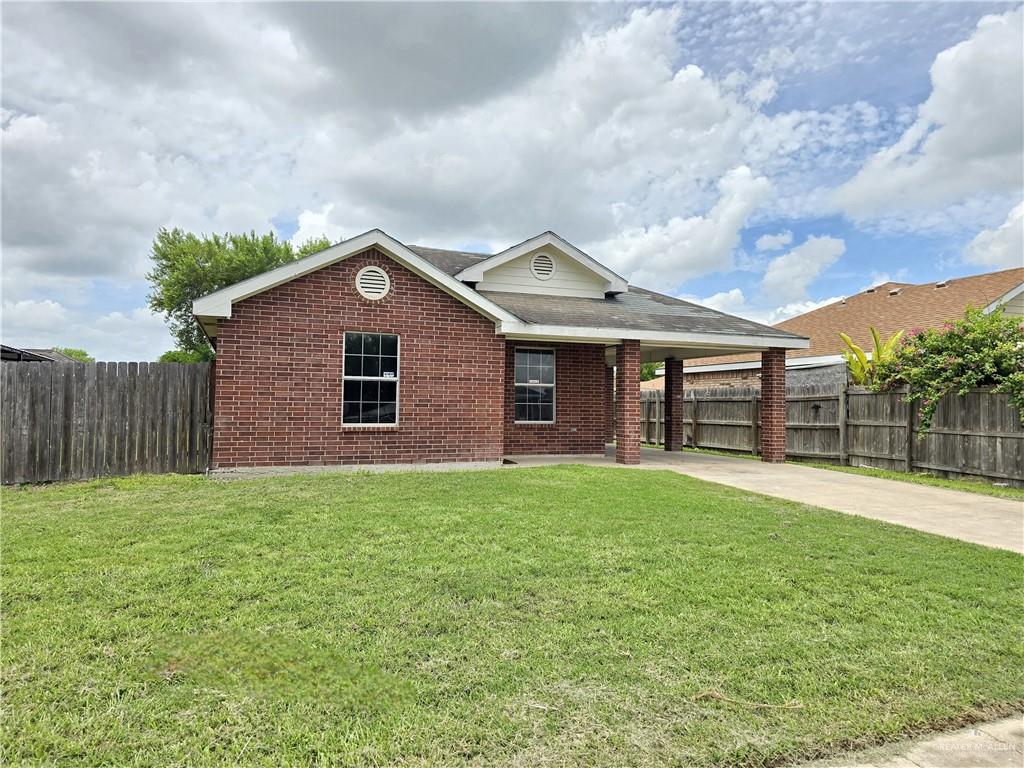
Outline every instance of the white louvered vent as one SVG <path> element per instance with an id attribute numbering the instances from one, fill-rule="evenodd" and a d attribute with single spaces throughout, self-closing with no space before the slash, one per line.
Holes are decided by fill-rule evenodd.
<path id="1" fill-rule="evenodd" d="M 555 263 L 552 257 L 546 253 L 538 253 L 531 259 L 531 271 L 536 278 L 543 281 L 551 278 L 555 272 Z"/>
<path id="2" fill-rule="evenodd" d="M 384 298 L 390 290 L 390 280 L 388 274 L 381 268 L 369 265 L 358 272 L 356 278 L 356 288 L 360 295 L 369 300 L 378 300 Z"/>

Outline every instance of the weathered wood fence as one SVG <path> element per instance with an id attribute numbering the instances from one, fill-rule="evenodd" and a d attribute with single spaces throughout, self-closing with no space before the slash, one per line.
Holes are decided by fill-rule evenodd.
<path id="1" fill-rule="evenodd" d="M 211 365 L 166 363 L 59 363 L 7 362 L 0 365 L 0 479 L 4 484 L 69 480 L 147 472 L 203 473 L 209 465 L 212 443 Z"/>
<path id="2" fill-rule="evenodd" d="M 904 392 L 875 393 L 863 388 L 807 385 L 787 388 L 787 454 L 792 458 L 912 472 L 925 471 L 951 477 L 977 477 L 1024 487 L 1024 426 L 1008 395 L 992 393 L 989 389 L 976 389 L 963 396 L 949 395 L 940 402 L 929 430 L 921 436 L 916 406 L 904 402 Z M 686 443 L 695 447 L 758 453 L 760 442 L 760 393 L 758 389 L 721 388 L 689 390 L 685 399 Z M 641 440 L 653 444 L 664 443 L 664 394 L 660 391 L 643 391 L 641 403 Z"/>

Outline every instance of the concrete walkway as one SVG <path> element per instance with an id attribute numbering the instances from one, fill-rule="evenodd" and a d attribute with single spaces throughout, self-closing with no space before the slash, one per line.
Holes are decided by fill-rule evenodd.
<path id="1" fill-rule="evenodd" d="M 1024 717 L 1017 715 L 1006 719 L 980 724 L 957 731 L 893 744 L 805 765 L 804 768 L 1020 768 L 1024 763 Z"/>
<path id="2" fill-rule="evenodd" d="M 746 490 L 884 521 L 940 535 L 1024 554 L 1024 502 L 929 486 L 788 464 L 774 465 L 746 458 L 720 456 L 690 452 L 672 453 L 656 449 L 642 449 L 640 469 L 665 469 Z M 614 464 L 611 449 L 606 456 L 573 457 L 557 456 L 514 457 L 519 466 L 535 466 L 563 463 Z"/>

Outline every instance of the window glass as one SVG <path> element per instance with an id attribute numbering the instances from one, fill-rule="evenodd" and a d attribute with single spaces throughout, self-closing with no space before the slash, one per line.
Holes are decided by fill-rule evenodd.
<path id="1" fill-rule="evenodd" d="M 399 336 L 394 334 L 381 334 L 348 332 L 344 334 L 343 397 L 342 417 L 345 424 L 397 424 L 398 409 L 399 349 Z"/>
<path id="2" fill-rule="evenodd" d="M 515 355 L 515 420 L 521 422 L 554 422 L 555 378 L 554 350 L 517 349 Z"/>

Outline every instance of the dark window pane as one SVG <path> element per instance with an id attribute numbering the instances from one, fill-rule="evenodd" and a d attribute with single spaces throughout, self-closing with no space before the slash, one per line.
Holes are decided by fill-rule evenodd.
<path id="1" fill-rule="evenodd" d="M 380 376 L 387 377 L 396 378 L 398 374 L 398 357 L 389 356 L 380 358 Z"/>
<path id="2" fill-rule="evenodd" d="M 361 419 L 362 423 L 378 423 L 378 404 L 375 402 L 362 402 Z"/>
<path id="3" fill-rule="evenodd" d="M 344 376 L 357 376 L 361 375 L 361 364 L 362 358 L 355 355 L 346 355 L 345 357 Z"/>
<path id="4" fill-rule="evenodd" d="M 380 355 L 380 335 L 376 334 L 363 334 L 363 347 L 362 351 L 364 355 Z"/>
<path id="5" fill-rule="evenodd" d="M 345 403 L 359 401 L 361 398 L 361 387 L 359 381 L 346 381 L 344 384 L 344 399 Z"/>
<path id="6" fill-rule="evenodd" d="M 528 406 L 524 403 L 517 403 L 515 406 L 515 419 L 518 421 L 524 421 L 528 419 Z"/>
<path id="7" fill-rule="evenodd" d="M 359 423 L 360 419 L 360 404 L 357 400 L 356 402 L 345 402 L 343 409 L 343 423 Z"/>
<path id="8" fill-rule="evenodd" d="M 394 335 L 381 335 L 381 354 L 388 356 L 398 356 L 398 336 Z"/>
<path id="9" fill-rule="evenodd" d="M 542 358 L 542 352 L 533 351 L 529 353 L 529 365 L 532 367 L 540 366 Z"/>
<path id="10" fill-rule="evenodd" d="M 360 354 L 362 350 L 362 334 L 358 333 L 345 333 L 344 340 L 344 351 L 346 355 L 353 354 Z"/>
<path id="11" fill-rule="evenodd" d="M 532 404 L 541 402 L 541 388 L 537 387 L 529 387 L 529 391 L 528 402 Z"/>
<path id="12" fill-rule="evenodd" d="M 375 406 L 379 396 L 379 383 L 375 381 L 364 381 L 362 384 L 362 399 L 364 402 L 372 402 Z"/>
<path id="13" fill-rule="evenodd" d="M 540 395 L 539 402 L 546 404 L 550 404 L 554 402 L 554 387 L 539 387 Z"/>
<path id="14" fill-rule="evenodd" d="M 528 402 L 529 387 L 523 386 L 516 386 L 515 391 L 515 403 L 524 403 Z"/>
<path id="15" fill-rule="evenodd" d="M 382 402 L 395 402 L 396 400 L 397 388 L 395 382 L 379 382 L 379 400 Z"/>
<path id="16" fill-rule="evenodd" d="M 393 402 L 386 403 L 382 402 L 379 408 L 379 419 L 381 423 L 395 423 L 397 411 L 396 404 Z"/>
<path id="17" fill-rule="evenodd" d="M 363 376 L 380 376 L 380 358 L 375 356 L 365 356 L 361 359 L 363 360 L 362 373 Z"/>
<path id="18" fill-rule="evenodd" d="M 553 421 L 553 405 L 550 404 L 540 405 L 540 420 L 545 421 Z"/>
<path id="19" fill-rule="evenodd" d="M 550 364 L 542 367 L 540 373 L 540 379 L 541 383 L 552 384 L 554 383 L 554 364 Z"/>
<path id="20" fill-rule="evenodd" d="M 528 421 L 540 421 L 540 405 L 531 404 L 527 406 L 528 412 Z"/>

